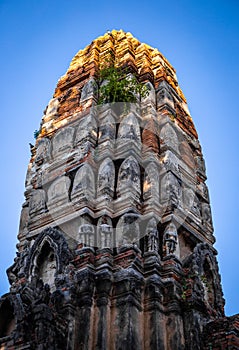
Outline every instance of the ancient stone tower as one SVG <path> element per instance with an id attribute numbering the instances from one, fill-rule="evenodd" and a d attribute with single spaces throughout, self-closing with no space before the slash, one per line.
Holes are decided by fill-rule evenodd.
<path id="1" fill-rule="evenodd" d="M 0 299 L 0 349 L 76 350 L 101 349 L 124 350 L 239 349 L 239 316 L 224 317 L 224 304 L 215 250 L 210 206 L 203 158 L 196 131 L 183 94 L 178 84 L 174 69 L 159 51 L 141 43 L 130 34 L 122 31 L 113 31 L 97 39 L 74 57 L 66 74 L 59 80 L 53 97 L 46 108 L 27 172 L 25 197 L 20 222 L 18 252 L 13 265 L 7 271 L 11 286 L 10 291 Z M 147 86 L 147 96 L 136 95 L 136 103 L 98 103 L 101 86 L 107 85 L 107 81 L 99 81 L 99 69 L 110 58 L 115 66 L 125 71 L 129 80 L 133 77 Z"/>

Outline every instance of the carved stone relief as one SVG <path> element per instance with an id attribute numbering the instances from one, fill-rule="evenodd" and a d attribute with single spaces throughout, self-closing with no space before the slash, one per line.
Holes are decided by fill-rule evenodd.
<path id="1" fill-rule="evenodd" d="M 74 128 L 72 127 L 66 127 L 61 130 L 54 135 L 52 142 L 52 153 L 53 159 L 65 155 L 66 157 L 71 150 L 72 150 L 73 144 Z"/>
<path id="2" fill-rule="evenodd" d="M 139 124 L 136 117 L 131 113 L 123 119 L 119 127 L 118 135 L 118 139 L 121 140 L 127 139 L 130 140 L 136 141 L 137 143 L 142 141 L 141 140 Z"/>
<path id="3" fill-rule="evenodd" d="M 140 194 L 140 168 L 137 161 L 136 161 L 134 157 L 131 156 L 124 160 L 124 161 L 121 165 L 119 171 L 118 178 L 118 182 L 117 189 L 119 193 L 122 193 L 125 189 L 128 193 L 128 191 L 133 189 L 135 191 L 139 194 Z"/>
<path id="4" fill-rule="evenodd" d="M 11 284 L 17 281 L 17 277 L 20 278 L 25 277 L 25 271 L 26 263 L 29 253 L 30 249 L 29 246 L 29 242 L 25 241 L 23 248 L 22 248 L 21 252 L 17 252 L 16 258 L 14 260 L 14 264 L 10 267 L 7 270 L 7 272 L 8 278 Z"/>
<path id="5" fill-rule="evenodd" d="M 195 195 L 195 197 L 193 205 L 192 210 L 194 213 L 195 214 L 200 218 L 201 218 L 201 204 L 199 199 L 197 195 Z"/>
<path id="6" fill-rule="evenodd" d="M 146 229 L 146 251 L 154 251 L 158 252 L 159 246 L 159 239 L 157 227 L 157 223 L 155 219 L 156 218 L 151 218 L 148 223 Z"/>
<path id="7" fill-rule="evenodd" d="M 112 222 L 110 218 L 106 216 L 102 216 L 98 221 L 97 228 L 97 235 L 98 247 L 102 249 L 103 248 L 113 248 L 113 233 Z"/>
<path id="8" fill-rule="evenodd" d="M 179 160 L 177 156 L 170 150 L 166 150 L 165 154 L 164 152 L 164 158 L 163 156 L 162 162 L 164 166 L 166 169 L 167 170 L 174 171 L 172 172 L 178 173 L 179 169 Z"/>
<path id="9" fill-rule="evenodd" d="M 82 119 L 79 124 L 77 128 L 75 139 L 75 146 L 87 146 L 87 142 L 89 142 L 94 145 L 97 139 L 97 124 L 95 119 L 93 115 L 91 114 Z"/>
<path id="10" fill-rule="evenodd" d="M 213 337 L 220 344 L 217 336 L 219 332 L 226 342 L 239 340 L 236 327 L 229 325 L 231 318 L 224 317 L 222 292 L 213 243 L 211 214 L 204 173 L 205 167 L 194 127 L 176 80 L 174 71 L 160 53 L 141 44 L 128 33 L 113 31 L 80 52 L 64 77 L 60 80 L 55 93 L 56 98 L 51 100 L 43 117 L 42 132 L 32 150 L 32 156 L 26 181 L 26 200 L 21 215 L 16 258 L 7 273 L 11 286 L 10 292 L 0 299 L 0 349 L 70 350 L 75 349 L 180 349 L 197 350 L 215 345 L 209 342 L 205 345 L 203 331 L 210 323 Z M 157 85 L 160 81 L 156 97 L 159 109 L 155 112 L 155 91 L 152 83 L 145 83 L 149 88 L 149 95 L 141 100 L 141 111 L 138 103 L 129 104 L 130 112 L 126 115 L 118 107 L 114 110 L 110 104 L 96 106 L 96 88 L 93 77 L 83 86 L 79 107 L 79 91 L 87 74 L 92 74 L 107 53 L 108 48 L 112 48 L 118 64 L 129 63 L 129 70 L 138 69 L 139 81 L 153 80 L 152 71 Z M 170 124 L 170 117 L 175 116 L 174 101 L 177 106 L 177 117 Z M 145 127 L 142 133 L 142 154 L 141 149 L 141 127 Z M 85 116 L 92 102 L 93 106 L 89 114 Z M 234 316 L 234 325 L 238 322 L 239 316 Z M 171 80 L 172 86 L 165 82 L 161 79 Z M 40 138 L 44 134 L 53 139 Z M 182 182 L 186 190 L 182 194 Z M 116 128 L 119 136 L 115 141 Z M 200 240 L 210 242 L 197 244 Z M 158 253 L 163 255 L 161 260 Z"/>
<path id="11" fill-rule="evenodd" d="M 182 193 L 181 190 L 181 186 L 180 181 L 173 173 L 169 172 L 165 174 L 161 181 L 161 199 L 163 202 L 167 201 L 171 201 L 175 204 L 177 205 L 180 202 Z"/>
<path id="12" fill-rule="evenodd" d="M 173 254 L 174 255 L 179 256 L 178 241 L 178 237 L 177 230 L 176 226 L 172 223 L 170 223 L 166 228 L 164 232 L 163 238 L 163 242 L 164 254 L 166 256 Z"/>
<path id="13" fill-rule="evenodd" d="M 131 213 L 127 213 L 122 216 L 119 220 L 116 229 L 116 246 L 118 247 L 132 245 L 136 245 L 136 247 L 139 243 L 140 236 L 140 232 L 138 220 L 138 215 Z"/>
<path id="14" fill-rule="evenodd" d="M 113 116 L 109 113 L 108 113 L 101 122 L 99 127 L 99 131 L 98 142 L 100 144 L 105 141 L 110 140 L 112 141 L 115 140 L 116 128 L 115 120 L 114 120 Z"/>
<path id="15" fill-rule="evenodd" d="M 83 166 L 80 167 L 76 173 L 73 184 L 72 192 L 71 193 L 71 197 L 73 201 L 80 197 L 84 197 L 87 199 L 91 199 L 95 197 L 95 178 L 94 173 L 90 165 L 84 162 Z"/>
<path id="16" fill-rule="evenodd" d="M 96 97 L 98 88 L 97 89 L 97 84 L 94 78 L 90 78 L 84 86 L 81 93 L 80 103 L 81 103 L 91 98 Z"/>
<path id="17" fill-rule="evenodd" d="M 48 284 L 50 288 L 51 292 L 55 290 L 55 276 L 57 269 L 57 264 L 56 255 L 54 250 L 50 245 L 47 240 L 46 240 L 42 246 L 40 251 L 35 262 L 35 267 L 33 273 L 33 274 L 37 274 L 38 278 L 41 278 L 44 284 Z"/>
<path id="18" fill-rule="evenodd" d="M 36 152 L 35 161 L 36 164 L 39 165 L 43 163 L 48 161 L 50 157 L 50 140 L 46 138 L 44 138 L 39 141 Z"/>
<path id="19" fill-rule="evenodd" d="M 179 143 L 178 138 L 176 133 L 172 126 L 168 123 L 166 123 L 162 128 L 160 132 L 160 139 L 162 140 L 162 144 L 176 152 L 179 152 L 179 147 L 178 149 Z"/>
<path id="20" fill-rule="evenodd" d="M 200 210 L 201 204 L 200 206 L 200 202 L 195 192 L 192 188 L 184 188 L 183 193 L 184 205 L 187 209 L 195 214 L 199 217 L 201 216 Z"/>
<path id="21" fill-rule="evenodd" d="M 146 200 L 150 198 L 154 198 L 155 200 L 159 200 L 159 171 L 157 167 L 154 163 L 150 163 L 146 168 L 145 171 L 143 188 L 143 192 L 144 200 Z"/>
<path id="22" fill-rule="evenodd" d="M 84 246 L 94 247 L 95 245 L 95 231 L 94 227 L 91 222 L 91 220 L 90 218 L 86 216 L 87 217 L 82 217 L 80 218 L 79 233 L 79 243 L 83 245 Z"/>
<path id="23" fill-rule="evenodd" d="M 29 213 L 31 217 L 45 212 L 46 210 L 46 195 L 44 190 L 42 189 L 32 190 L 30 197 L 29 206 Z"/>
<path id="24" fill-rule="evenodd" d="M 47 205 L 52 207 L 53 205 L 57 205 L 59 206 L 60 204 L 67 203 L 69 200 L 69 190 L 71 182 L 69 178 L 66 176 L 61 176 L 61 177 L 55 180 L 50 186 L 48 190 L 48 200 Z"/>
<path id="25" fill-rule="evenodd" d="M 195 283 L 193 291 L 195 299 L 198 299 L 202 301 L 203 297 L 206 302 L 210 301 L 209 306 L 213 310 L 217 312 L 217 316 L 221 316 L 224 315 L 224 302 L 221 285 L 220 277 L 218 269 L 218 264 L 216 260 L 215 253 L 212 248 L 206 243 L 198 243 L 193 252 L 193 257 L 191 265 L 192 269 L 192 273 L 197 277 L 199 283 Z M 198 289 L 201 285 L 203 291 L 203 295 L 198 293 Z"/>
<path id="26" fill-rule="evenodd" d="M 115 170 L 115 169 L 113 161 L 109 158 L 106 158 L 101 164 L 98 171 L 98 178 L 97 195 L 104 194 L 109 194 L 112 198 L 114 194 Z"/>
<path id="27" fill-rule="evenodd" d="M 162 106 L 167 105 L 174 109 L 174 100 L 172 95 L 170 86 L 168 85 L 166 81 L 162 81 L 159 85 L 156 96 L 157 102 L 157 107 L 161 107 Z"/>
<path id="28" fill-rule="evenodd" d="M 43 246 L 47 242 L 56 255 L 57 259 L 57 273 L 62 273 L 64 269 L 68 264 L 70 259 L 72 259 L 71 253 L 69 249 L 68 245 L 63 234 L 59 229 L 55 228 L 47 228 L 39 234 L 27 255 L 27 259 L 25 265 L 25 271 L 28 277 L 34 276 L 33 271 L 37 273 L 39 272 L 39 269 L 34 270 L 36 265 L 37 260 Z"/>

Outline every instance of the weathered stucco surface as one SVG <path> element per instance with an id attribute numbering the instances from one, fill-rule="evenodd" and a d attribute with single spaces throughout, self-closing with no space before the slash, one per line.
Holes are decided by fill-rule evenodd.
<path id="1" fill-rule="evenodd" d="M 206 182 L 205 166 L 198 137 L 183 94 L 179 87 L 174 69 L 159 51 L 141 43 L 130 34 L 122 31 L 113 31 L 97 39 L 74 57 L 67 72 L 58 82 L 55 92 L 44 113 L 39 134 L 32 152 L 26 179 L 25 201 L 23 205 L 18 236 L 18 252 L 13 264 L 7 271 L 11 285 L 10 292 L 0 299 L 0 349 L 72 350 L 105 349 L 125 350 L 129 349 L 156 350 L 239 349 L 239 316 L 224 317 L 224 303 L 217 263 L 209 198 Z M 97 78 L 100 65 L 107 61 L 109 54 L 115 65 L 125 67 L 150 89 L 148 96 L 128 105 L 97 104 L 99 88 Z"/>

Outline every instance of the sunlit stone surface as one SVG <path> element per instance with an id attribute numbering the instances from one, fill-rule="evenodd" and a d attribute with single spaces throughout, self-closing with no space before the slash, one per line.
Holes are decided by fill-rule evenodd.
<path id="1" fill-rule="evenodd" d="M 13 264 L 7 271 L 11 285 L 10 292 L 0 299 L 0 349 L 76 350 L 100 349 L 133 350 L 239 349 L 238 316 L 224 317 L 224 303 L 214 244 L 212 220 L 203 158 L 196 131 L 183 94 L 178 84 L 174 68 L 158 50 L 141 43 L 129 33 L 115 30 L 96 39 L 74 57 L 66 74 L 59 80 L 53 97 L 46 108 L 27 172 L 25 198 L 22 210 L 18 238 L 18 252 Z M 149 89 L 149 95 L 134 104 L 98 105 L 99 83 L 97 79 L 99 68 L 110 56 L 116 67 L 124 67 Z"/>

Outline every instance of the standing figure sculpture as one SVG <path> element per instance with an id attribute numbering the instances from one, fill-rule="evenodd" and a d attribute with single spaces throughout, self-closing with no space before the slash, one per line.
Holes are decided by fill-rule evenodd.
<path id="1" fill-rule="evenodd" d="M 167 256 L 171 254 L 175 254 L 178 242 L 178 238 L 176 226 L 172 223 L 170 223 L 166 228 L 164 234 L 164 241 L 165 255 Z"/>

